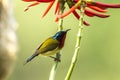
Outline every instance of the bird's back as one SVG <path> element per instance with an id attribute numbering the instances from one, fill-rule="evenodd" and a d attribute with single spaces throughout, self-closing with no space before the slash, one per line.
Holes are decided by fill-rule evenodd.
<path id="1" fill-rule="evenodd" d="M 58 43 L 60 42 L 55 39 L 51 37 L 47 39 L 37 48 L 37 53 L 39 53 L 43 55 L 49 55 L 47 56 L 54 54 L 55 53 L 57 49 L 59 49 L 59 47 L 58 47 L 60 43 Z M 51 53 L 52 51 L 53 53 Z M 54 51 L 55 51 L 55 52 L 54 52 Z"/>

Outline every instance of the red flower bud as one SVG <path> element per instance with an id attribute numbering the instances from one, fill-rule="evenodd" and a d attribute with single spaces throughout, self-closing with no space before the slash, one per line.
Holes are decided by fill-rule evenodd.
<path id="1" fill-rule="evenodd" d="M 107 12 L 107 10 L 102 9 L 96 6 L 88 5 L 88 7 L 99 12 Z"/>
<path id="2" fill-rule="evenodd" d="M 33 1 L 40 2 L 50 2 L 55 0 L 23 0 L 21 1 L 28 2 L 35 2 Z"/>
<path id="3" fill-rule="evenodd" d="M 59 8 L 60 4 L 58 1 L 56 7 L 54 14 L 57 14 L 55 13 L 59 12 Z"/>
<path id="4" fill-rule="evenodd" d="M 24 11 L 26 11 L 31 7 L 38 5 L 40 2 L 37 2 L 33 3 L 27 6 Z"/>
<path id="5" fill-rule="evenodd" d="M 92 5 L 95 6 L 99 7 L 103 9 L 110 8 L 120 8 L 120 4 L 108 4 L 100 2 L 92 2 Z"/>
<path id="6" fill-rule="evenodd" d="M 29 2 L 38 1 L 36 0 L 23 0 L 21 1 Z"/>
<path id="7" fill-rule="evenodd" d="M 111 16 L 106 14 L 101 14 L 96 12 L 90 11 L 92 10 L 85 9 L 85 14 L 90 17 L 92 17 L 96 16 L 101 18 L 105 18 Z"/>
<path id="8" fill-rule="evenodd" d="M 46 15 L 51 8 L 55 1 L 52 1 L 52 3 L 51 1 L 49 5 L 42 16 L 43 17 Z"/>

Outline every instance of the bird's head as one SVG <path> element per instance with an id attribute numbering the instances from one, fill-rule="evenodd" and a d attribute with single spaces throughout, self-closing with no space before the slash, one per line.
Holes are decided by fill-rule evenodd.
<path id="1" fill-rule="evenodd" d="M 58 40 L 59 41 L 60 41 L 64 38 L 66 37 L 66 33 L 71 29 L 67 29 L 67 30 L 57 32 L 53 37 L 53 38 Z"/>
<path id="2" fill-rule="evenodd" d="M 59 48 L 62 48 L 64 45 L 65 40 L 67 32 L 71 29 L 68 29 L 64 31 L 60 31 L 56 33 L 53 37 L 55 39 L 59 41 L 60 43 Z"/>

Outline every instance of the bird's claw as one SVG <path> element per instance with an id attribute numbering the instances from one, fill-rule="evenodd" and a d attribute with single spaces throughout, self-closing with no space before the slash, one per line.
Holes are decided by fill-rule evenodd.
<path id="1" fill-rule="evenodd" d="M 55 58 L 57 57 L 50 56 L 50 58 L 53 58 L 55 62 L 61 62 L 60 58 Z"/>
<path id="2" fill-rule="evenodd" d="M 54 58 L 54 61 L 56 62 L 60 62 L 62 61 L 58 58 Z"/>

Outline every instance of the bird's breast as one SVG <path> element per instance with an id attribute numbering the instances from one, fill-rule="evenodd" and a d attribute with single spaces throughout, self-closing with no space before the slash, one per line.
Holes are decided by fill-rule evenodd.
<path id="1" fill-rule="evenodd" d="M 55 50 L 44 52 L 46 53 L 40 54 L 46 56 L 50 56 L 55 54 L 59 52 L 60 50 L 58 47 L 54 49 Z"/>

